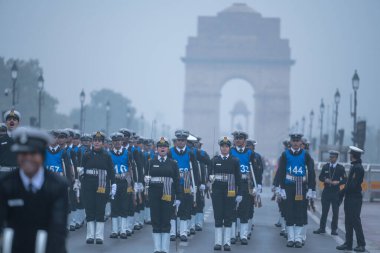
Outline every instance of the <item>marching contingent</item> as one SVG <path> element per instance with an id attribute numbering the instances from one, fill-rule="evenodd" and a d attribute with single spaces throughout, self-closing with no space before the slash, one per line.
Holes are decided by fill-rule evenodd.
<path id="1" fill-rule="evenodd" d="M 172 141 L 165 137 L 154 140 L 141 137 L 131 130 L 124 128 L 108 136 L 99 130 L 91 135 L 67 128 L 45 131 L 19 126 L 21 114 L 13 108 L 4 114 L 5 124 L 0 127 L 0 229 L 3 235 L 3 252 L 66 252 L 65 242 L 68 231 L 86 229 L 85 243 L 90 244 L 104 244 L 104 236 L 121 240 L 136 236 L 135 232 L 148 225 L 152 225 L 153 253 L 168 253 L 172 242 L 187 242 L 189 237 L 203 231 L 205 201 L 211 198 L 215 223 L 215 239 L 213 249 L 217 251 L 231 251 L 234 244 L 247 245 L 252 235 L 254 211 L 262 206 L 261 200 L 264 166 L 263 158 L 256 150 L 256 141 L 250 139 L 245 131 L 234 131 L 231 136 L 222 136 L 218 141 L 219 151 L 211 156 L 202 148 L 201 138 L 185 130 L 176 130 Z M 283 142 L 284 150 L 279 158 L 272 185 L 273 199 L 278 202 L 280 235 L 286 237 L 286 247 L 302 248 L 305 244 L 308 219 L 308 207 L 314 207 L 317 179 L 313 160 L 308 151 L 308 142 L 300 133 L 290 133 L 290 139 Z M 356 147 L 350 147 L 352 165 L 347 177 L 338 160 L 339 152 L 330 151 L 330 160 L 318 178 L 325 186 L 322 198 L 323 212 L 320 225 L 315 234 L 325 233 L 326 218 L 331 203 L 333 210 L 332 235 L 336 235 L 339 205 L 344 201 L 346 234 L 345 244 L 337 246 L 337 250 L 353 250 L 353 230 L 356 234 L 358 245 L 354 251 L 365 252 L 365 242 L 360 220 L 361 200 L 361 184 L 364 172 L 360 159 L 363 151 Z M 107 220 L 111 223 L 111 233 L 105 236 L 104 227 Z"/>

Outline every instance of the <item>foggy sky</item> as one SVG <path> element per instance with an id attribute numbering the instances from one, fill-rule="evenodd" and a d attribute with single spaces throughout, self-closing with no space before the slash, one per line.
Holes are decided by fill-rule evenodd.
<path id="1" fill-rule="evenodd" d="M 68 0 L 62 1 L 0 0 L 0 55 L 6 58 L 37 59 L 44 70 L 45 86 L 48 92 L 59 99 L 59 112 L 69 113 L 72 108 L 79 106 L 79 93 L 83 87 L 88 95 L 91 90 L 108 87 L 129 97 L 136 108 L 149 120 L 161 114 L 160 122 L 165 121 L 175 128 L 182 126 L 183 118 L 184 66 L 180 59 L 184 55 L 188 37 L 196 35 L 197 17 L 201 15 L 213 16 L 236 1 L 226 0 L 118 0 Z M 351 131 L 352 120 L 349 114 L 349 96 L 352 91 L 351 80 L 354 70 L 358 69 L 360 79 L 358 115 L 368 120 L 368 125 L 380 127 L 380 99 L 376 98 L 380 95 L 380 0 L 320 0 L 316 1 L 294 0 L 257 0 L 245 2 L 265 17 L 281 17 L 281 37 L 289 39 L 292 57 L 296 62 L 291 71 L 291 122 L 299 120 L 313 108 L 317 115 L 321 97 L 324 97 L 326 105 L 330 104 L 330 118 L 332 113 L 331 107 L 335 91 L 338 87 L 342 96 L 340 107 L 339 127 L 346 127 L 347 132 Z M 231 109 L 223 107 L 224 112 Z"/>

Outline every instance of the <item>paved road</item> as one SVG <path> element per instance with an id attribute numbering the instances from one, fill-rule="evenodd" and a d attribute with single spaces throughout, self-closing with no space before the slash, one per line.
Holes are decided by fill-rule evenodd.
<path id="1" fill-rule="evenodd" d="M 306 244 L 302 249 L 290 248 L 285 248 L 286 240 L 279 235 L 280 230 L 273 225 L 277 221 L 278 215 L 277 205 L 270 200 L 270 195 L 269 188 L 264 188 L 263 207 L 256 210 L 255 217 L 253 235 L 247 246 L 237 245 L 233 245 L 232 252 L 261 252 L 265 253 L 278 252 L 305 252 L 309 253 L 332 252 L 339 252 L 335 250 L 337 244 L 336 237 L 335 239 L 329 235 L 314 235 L 311 230 L 318 226 L 313 219 L 309 218 L 308 238 Z M 83 228 L 78 231 L 69 233 L 68 248 L 69 253 L 89 252 L 93 253 L 100 252 L 109 252 L 118 253 L 124 252 L 149 253 L 153 252 L 151 232 L 151 226 L 145 226 L 142 230 L 138 231 L 131 237 L 126 240 L 117 239 L 117 240 L 108 238 L 110 231 L 110 222 L 106 222 L 106 237 L 103 245 L 89 245 L 85 244 L 85 229 Z M 178 252 L 183 253 L 202 253 L 213 252 L 214 234 L 214 226 L 212 209 L 208 200 L 205 210 L 205 225 L 204 230 L 191 237 L 187 243 L 179 243 Z M 171 252 L 175 253 L 175 243 L 171 242 Z"/>

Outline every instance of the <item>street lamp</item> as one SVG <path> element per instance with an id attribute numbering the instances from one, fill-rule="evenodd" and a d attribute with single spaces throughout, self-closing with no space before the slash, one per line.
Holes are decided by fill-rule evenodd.
<path id="1" fill-rule="evenodd" d="M 357 90 L 359 89 L 360 79 L 357 73 L 357 70 L 355 70 L 355 72 L 352 78 L 352 87 L 354 91 L 354 110 L 353 112 L 351 108 L 351 115 L 353 118 L 354 123 L 353 132 L 353 145 L 356 145 L 357 141 L 356 140 L 357 128 L 356 130 L 357 114 Z M 352 98 L 351 100 L 351 107 L 352 105 Z"/>
<path id="2" fill-rule="evenodd" d="M 84 89 L 82 89 L 82 91 L 80 93 L 80 102 L 81 106 L 80 111 L 80 132 L 83 133 L 84 131 L 84 110 L 85 94 Z"/>
<path id="3" fill-rule="evenodd" d="M 321 99 L 320 110 L 320 145 L 322 144 L 323 132 L 323 115 L 325 110 L 325 106 L 323 100 L 324 99 Z"/>
<path id="4" fill-rule="evenodd" d="M 302 124 L 302 134 L 305 135 L 305 122 L 306 120 L 304 115 L 301 120 Z"/>
<path id="5" fill-rule="evenodd" d="M 314 112 L 312 109 L 309 116 L 310 118 L 310 126 L 309 124 L 310 129 L 309 132 L 310 130 L 309 135 L 309 139 L 311 142 L 312 136 L 313 121 L 314 117 Z"/>
<path id="6" fill-rule="evenodd" d="M 108 100 L 106 103 L 106 132 L 108 136 L 109 133 L 109 128 L 110 112 L 110 103 Z"/>
<path id="7" fill-rule="evenodd" d="M 16 86 L 16 82 L 18 74 L 18 68 L 16 64 L 16 62 L 14 62 L 11 69 L 12 86 L 12 105 L 13 109 L 15 105 L 15 100 Z"/>
<path id="8" fill-rule="evenodd" d="M 39 93 L 38 101 L 38 127 L 41 128 L 41 117 L 42 101 L 42 97 L 44 86 L 44 80 L 42 72 L 41 72 L 38 78 L 38 95 Z"/>
<path id="9" fill-rule="evenodd" d="M 337 140 L 337 130 L 338 114 L 338 104 L 339 106 L 341 96 L 339 91 L 337 88 L 335 95 L 334 94 L 335 106 L 336 106 L 335 111 L 334 134 L 334 144 L 336 144 Z"/>

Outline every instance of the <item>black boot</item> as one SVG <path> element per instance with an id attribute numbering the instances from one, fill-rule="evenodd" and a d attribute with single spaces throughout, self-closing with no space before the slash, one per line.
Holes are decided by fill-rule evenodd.
<path id="1" fill-rule="evenodd" d="M 352 246 L 349 246 L 345 243 L 336 247 L 337 250 L 346 250 L 351 251 L 352 250 Z"/>
<path id="2" fill-rule="evenodd" d="M 296 241 L 295 243 L 295 247 L 298 248 L 302 248 L 302 242 Z"/>
<path id="3" fill-rule="evenodd" d="M 325 234 L 326 233 L 325 229 L 322 229 L 320 228 L 312 232 L 315 234 Z"/>
<path id="4" fill-rule="evenodd" d="M 103 240 L 98 238 L 96 240 L 96 244 L 103 244 Z"/>
<path id="5" fill-rule="evenodd" d="M 217 243 L 214 247 L 215 252 L 216 251 L 220 251 L 222 248 L 222 246 L 218 244 Z"/>
<path id="6" fill-rule="evenodd" d="M 231 251 L 231 246 L 227 244 L 225 244 L 224 247 L 224 251 Z"/>
<path id="7" fill-rule="evenodd" d="M 357 252 L 366 252 L 365 246 L 358 246 L 354 248 L 354 251 Z"/>
<path id="8" fill-rule="evenodd" d="M 94 239 L 92 238 L 90 238 L 86 240 L 86 243 L 89 244 L 94 244 Z"/>
<path id="9" fill-rule="evenodd" d="M 294 247 L 294 244 L 296 244 L 292 241 L 288 241 L 286 246 L 289 247 Z"/>

